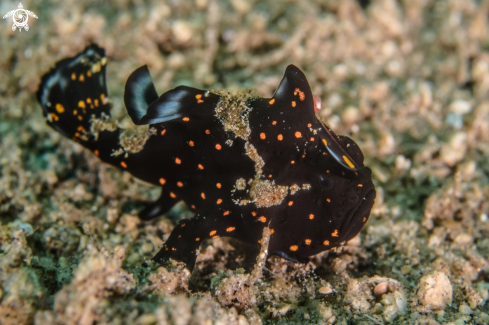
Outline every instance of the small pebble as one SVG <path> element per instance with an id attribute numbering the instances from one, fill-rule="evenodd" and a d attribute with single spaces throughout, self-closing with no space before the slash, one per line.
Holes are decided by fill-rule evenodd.
<path id="1" fill-rule="evenodd" d="M 408 274 L 412 269 L 411 265 L 403 265 L 400 269 L 403 274 Z"/>
<path id="2" fill-rule="evenodd" d="M 241 14 L 245 14 L 249 12 L 251 8 L 251 4 L 248 2 L 244 0 L 232 0 L 231 3 L 234 9 Z"/>
<path id="3" fill-rule="evenodd" d="M 191 39 L 193 34 L 193 32 L 191 26 L 186 22 L 182 20 L 178 20 L 172 24 L 172 31 L 177 43 L 181 44 L 185 43 Z"/>
<path id="4" fill-rule="evenodd" d="M 449 110 L 454 113 L 462 115 L 471 112 L 472 108 L 472 105 L 468 102 L 464 100 L 454 100 L 449 106 Z"/>
<path id="5" fill-rule="evenodd" d="M 152 252 L 154 248 L 153 244 L 148 242 L 144 243 L 141 247 L 141 250 L 143 254 L 148 254 Z"/>
<path id="6" fill-rule="evenodd" d="M 19 223 L 18 226 L 18 228 L 23 230 L 26 235 L 28 236 L 32 235 L 34 231 L 32 225 L 28 223 Z"/>
<path id="7" fill-rule="evenodd" d="M 451 283 L 449 279 L 446 274 L 442 272 L 435 271 L 430 274 L 423 276 L 419 281 L 418 286 L 417 297 L 420 304 L 433 311 L 443 310 L 447 304 L 451 304 L 453 297 L 453 291 Z"/>
<path id="8" fill-rule="evenodd" d="M 159 321 L 158 320 L 155 315 L 151 314 L 143 314 L 136 320 L 136 324 L 139 325 L 150 325 L 155 324 Z"/>
<path id="9" fill-rule="evenodd" d="M 381 296 L 389 291 L 389 286 L 387 282 L 382 282 L 378 284 L 377 284 L 374 289 L 374 295 L 377 296 Z"/>
<path id="10" fill-rule="evenodd" d="M 470 315 L 474 312 L 473 311 L 468 305 L 464 304 L 463 304 L 459 306 L 459 312 L 464 315 Z"/>
<path id="11" fill-rule="evenodd" d="M 348 124 L 352 124 L 360 120 L 361 118 L 360 112 L 359 109 L 353 106 L 350 106 L 346 108 L 341 115 L 343 121 Z"/>
<path id="12" fill-rule="evenodd" d="M 473 241 L 474 241 L 473 237 L 469 234 L 465 234 L 464 233 L 457 235 L 453 241 L 456 246 L 462 247 L 466 247 L 472 245 Z"/>
<path id="13" fill-rule="evenodd" d="M 324 286 L 320 288 L 319 287 L 318 292 L 321 294 L 328 295 L 333 293 L 336 291 L 333 288 L 325 286 Z"/>

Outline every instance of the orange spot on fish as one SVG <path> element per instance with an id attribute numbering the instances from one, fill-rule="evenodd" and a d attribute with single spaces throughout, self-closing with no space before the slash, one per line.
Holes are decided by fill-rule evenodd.
<path id="1" fill-rule="evenodd" d="M 59 117 L 54 113 L 50 113 L 49 115 L 50 119 L 50 121 L 59 121 Z"/>
<path id="2" fill-rule="evenodd" d="M 344 160 L 350 168 L 354 168 L 355 166 L 348 158 L 348 157 L 344 155 L 342 156 Z"/>
<path id="3" fill-rule="evenodd" d="M 200 98 L 202 98 L 202 94 L 199 94 L 194 97 L 197 99 L 197 103 L 199 104 L 205 102 Z"/>
<path id="4" fill-rule="evenodd" d="M 64 113 L 65 111 L 64 106 L 62 104 L 58 103 L 57 103 L 55 107 L 56 111 L 59 113 Z"/>
<path id="5" fill-rule="evenodd" d="M 303 92 L 298 88 L 296 88 L 294 92 L 294 95 L 298 95 L 297 94 L 299 95 L 299 99 L 302 101 L 305 100 L 305 96 L 304 92 Z"/>

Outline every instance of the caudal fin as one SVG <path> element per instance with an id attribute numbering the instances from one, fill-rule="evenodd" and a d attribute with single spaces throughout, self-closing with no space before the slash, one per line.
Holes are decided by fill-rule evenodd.
<path id="1" fill-rule="evenodd" d="M 87 144 L 91 124 L 90 120 L 94 117 L 99 119 L 104 114 L 108 117 L 110 113 L 110 105 L 108 101 L 105 75 L 107 59 L 105 55 L 105 50 L 93 44 L 86 47 L 84 51 L 74 57 L 65 59 L 56 63 L 55 67 L 43 76 L 37 95 L 38 100 L 41 105 L 48 124 L 63 135 L 83 144 Z"/>

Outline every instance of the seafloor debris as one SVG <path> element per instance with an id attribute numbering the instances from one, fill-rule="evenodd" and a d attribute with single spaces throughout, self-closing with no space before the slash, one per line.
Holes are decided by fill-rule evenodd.
<path id="1" fill-rule="evenodd" d="M 426 275 L 420 279 L 418 286 L 417 295 L 418 303 L 421 309 L 425 309 L 433 311 L 443 310 L 447 304 L 451 304 L 453 297 L 453 293 L 452 286 L 449 279 L 445 273 L 437 271 L 435 271 L 431 274 Z"/>

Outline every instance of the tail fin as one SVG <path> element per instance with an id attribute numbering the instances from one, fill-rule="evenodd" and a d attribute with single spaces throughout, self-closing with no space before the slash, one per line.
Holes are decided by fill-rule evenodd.
<path id="1" fill-rule="evenodd" d="M 43 76 L 37 95 L 38 100 L 41 105 L 48 124 L 63 135 L 83 144 L 89 147 L 88 136 L 91 125 L 90 121 L 93 116 L 97 118 L 110 115 L 110 105 L 108 101 L 105 75 L 107 59 L 105 55 L 105 50 L 93 44 L 86 47 L 84 51 L 72 58 L 68 58 L 57 62 L 55 67 Z"/>

